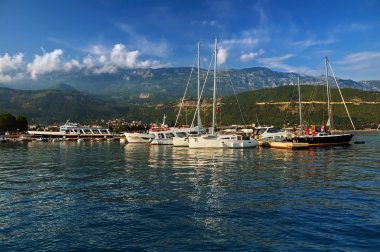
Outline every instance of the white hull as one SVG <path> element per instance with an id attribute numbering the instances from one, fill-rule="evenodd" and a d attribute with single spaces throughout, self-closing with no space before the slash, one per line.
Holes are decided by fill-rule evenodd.
<path id="1" fill-rule="evenodd" d="M 173 145 L 173 140 L 170 138 L 166 138 L 168 139 L 154 139 L 149 143 L 152 145 Z"/>
<path id="2" fill-rule="evenodd" d="M 133 133 L 125 132 L 124 134 L 128 143 L 148 143 L 152 140 L 154 136 L 153 134 L 143 133 Z"/>
<path id="3" fill-rule="evenodd" d="M 188 137 L 173 137 L 173 146 L 182 147 L 189 147 L 189 142 Z"/>
<path id="4" fill-rule="evenodd" d="M 69 137 L 76 137 L 74 138 L 81 137 L 89 138 L 92 137 L 104 137 L 104 138 L 114 136 L 111 134 L 87 134 L 71 133 L 65 134 L 67 133 L 58 132 L 40 131 L 28 131 L 28 134 L 33 136 L 37 136 L 56 137 L 64 138 Z"/>
<path id="5" fill-rule="evenodd" d="M 258 146 L 259 142 L 258 141 L 253 139 L 247 140 L 243 140 L 242 141 L 241 136 L 237 135 L 220 136 L 210 135 L 202 135 L 204 136 L 193 137 L 189 137 L 189 148 L 244 148 L 252 148 Z"/>
<path id="6" fill-rule="evenodd" d="M 173 145 L 173 141 L 172 139 L 173 135 L 172 130 L 167 130 L 169 131 L 165 131 L 153 132 L 153 137 L 151 141 L 150 142 L 151 145 Z"/>
<path id="7" fill-rule="evenodd" d="M 97 127 L 83 126 L 79 126 L 79 125 L 75 123 L 71 123 L 67 121 L 64 125 L 60 126 L 60 127 L 59 131 L 52 132 L 48 131 L 28 131 L 28 134 L 32 136 L 40 137 L 59 138 L 104 138 L 113 137 L 113 135 L 108 128 Z"/>

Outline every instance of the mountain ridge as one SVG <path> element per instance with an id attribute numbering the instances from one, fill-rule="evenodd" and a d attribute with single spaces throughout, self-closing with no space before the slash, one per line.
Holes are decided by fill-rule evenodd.
<path id="1" fill-rule="evenodd" d="M 31 90 L 39 90 L 64 84 L 68 85 L 79 91 L 87 93 L 110 98 L 111 97 L 131 102 L 146 103 L 155 103 L 172 101 L 182 97 L 192 69 L 191 67 L 172 67 L 174 68 L 140 69 L 131 69 L 121 70 L 113 74 L 106 73 L 94 75 L 89 73 L 84 70 L 79 70 L 70 74 L 63 72 L 55 72 L 45 75 L 41 75 L 39 80 L 20 80 L 8 85 L 4 84 L 0 86 L 11 88 Z M 271 87 L 276 87 L 297 84 L 298 73 L 277 72 L 265 67 L 250 67 L 252 68 L 221 70 L 218 72 L 219 92 L 223 95 L 232 95 L 231 85 L 236 93 Z M 341 88 L 353 88 L 370 91 L 380 91 L 380 81 L 358 81 L 338 79 Z M 325 83 L 324 76 L 318 76 L 300 75 L 300 82 L 304 85 L 319 85 Z M 193 69 L 193 74 L 190 80 L 189 93 L 190 96 L 195 96 L 197 88 L 196 69 Z M 212 72 L 210 70 L 204 93 L 206 95 L 210 95 L 212 87 Z M 201 83 L 203 84 L 207 71 L 201 68 Z M 334 83 L 333 78 L 330 83 Z"/>
<path id="2" fill-rule="evenodd" d="M 50 89 L 42 90 L 17 90 L 6 88 L 0 88 L 0 114 L 7 113 L 26 116 L 30 123 L 37 124 L 64 123 L 68 118 L 72 121 L 81 123 L 102 122 L 115 118 L 123 118 L 130 121 L 156 122 L 161 120 L 163 115 L 167 115 L 167 122 L 173 125 L 179 109 L 179 101 L 158 104 L 154 105 L 144 104 L 137 105 L 126 101 L 122 102 L 115 99 L 109 99 L 78 91 Z M 285 121 L 292 123 L 298 118 L 296 108 L 298 99 L 297 86 L 283 86 L 275 88 L 269 88 L 239 93 L 235 96 L 226 96 L 218 103 L 223 105 L 219 110 L 223 125 L 236 124 L 249 124 L 256 123 L 257 119 L 263 124 L 281 125 Z M 380 123 L 380 92 L 372 92 L 348 88 L 343 88 L 342 92 L 353 119 L 359 128 L 371 127 Z M 323 86 L 301 85 L 302 99 L 305 104 L 309 101 L 324 101 L 326 93 Z M 324 104 L 310 104 L 303 108 L 306 114 L 304 118 L 310 117 L 312 123 L 320 123 L 325 116 Z M 179 124 L 190 124 L 195 108 L 195 98 L 189 106 L 183 109 Z M 337 118 L 337 125 L 342 129 L 349 127 L 345 112 L 342 105 L 338 105 L 334 113 Z M 211 102 L 209 96 L 204 98 L 202 109 L 202 120 L 206 126 L 211 119 Z M 332 101 L 341 101 L 340 95 L 336 89 L 332 89 Z M 245 120 L 240 118 L 243 113 Z M 287 114 L 289 120 L 284 120 Z"/>

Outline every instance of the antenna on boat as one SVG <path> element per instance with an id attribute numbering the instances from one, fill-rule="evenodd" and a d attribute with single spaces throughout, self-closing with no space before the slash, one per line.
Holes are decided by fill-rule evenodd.
<path id="1" fill-rule="evenodd" d="M 165 125 L 166 115 L 167 114 L 164 114 L 163 119 L 162 126 L 164 126 Z"/>

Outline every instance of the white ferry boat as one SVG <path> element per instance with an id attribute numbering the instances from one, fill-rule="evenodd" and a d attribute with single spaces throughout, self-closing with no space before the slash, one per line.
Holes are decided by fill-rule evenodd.
<path id="1" fill-rule="evenodd" d="M 28 131 L 28 134 L 35 137 L 52 138 L 109 138 L 113 137 L 113 135 L 108 128 L 98 127 L 80 126 L 76 123 L 72 123 L 68 121 L 60 127 L 59 131 Z"/>

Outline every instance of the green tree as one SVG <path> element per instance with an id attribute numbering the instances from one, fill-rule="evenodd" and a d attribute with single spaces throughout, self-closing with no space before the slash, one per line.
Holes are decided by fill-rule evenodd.
<path id="1" fill-rule="evenodd" d="M 21 131 L 27 131 L 28 129 L 28 122 L 26 118 L 27 117 L 21 116 L 20 115 L 16 117 L 16 130 Z"/>
<path id="2" fill-rule="evenodd" d="M 0 131 L 11 131 L 13 130 L 15 125 L 16 125 L 16 118 L 12 115 L 9 113 L 5 113 L 7 114 L 1 114 L 0 117 Z"/>
<path id="3" fill-rule="evenodd" d="M 28 129 L 28 124 L 27 119 L 23 116 L 18 116 L 16 117 L 9 113 L 5 113 L 7 114 L 0 114 L 0 131 L 27 131 Z"/>

